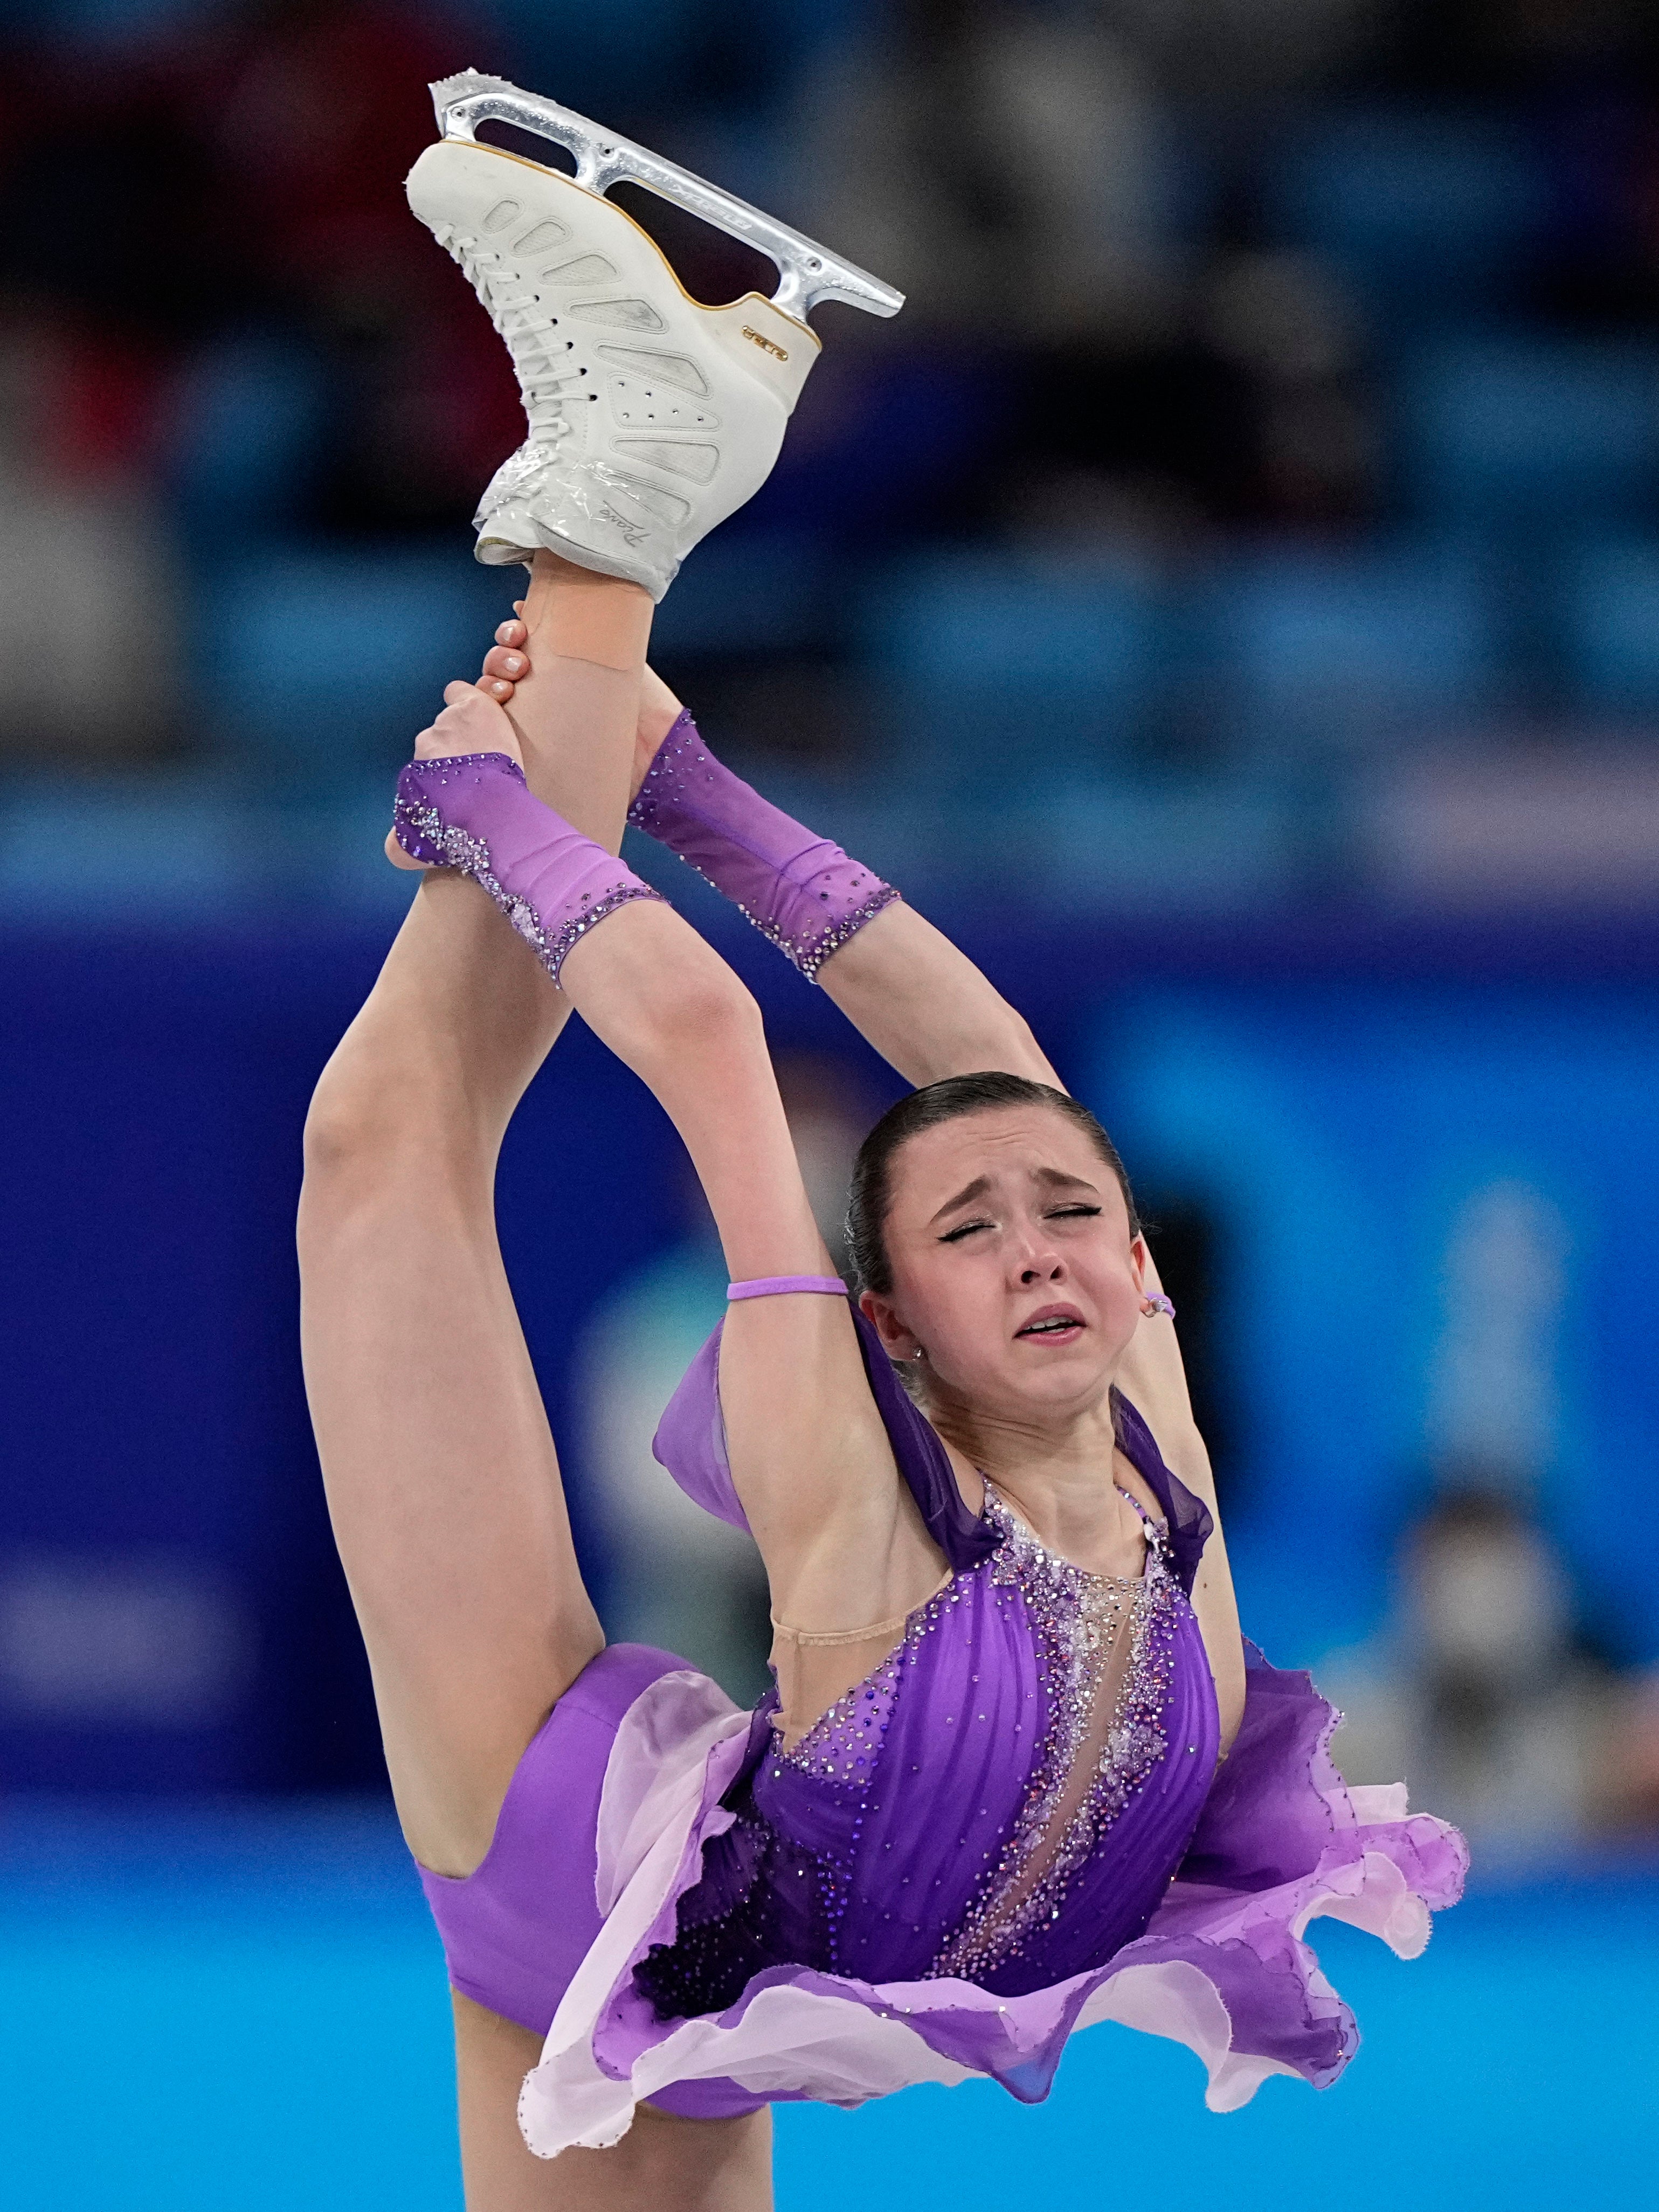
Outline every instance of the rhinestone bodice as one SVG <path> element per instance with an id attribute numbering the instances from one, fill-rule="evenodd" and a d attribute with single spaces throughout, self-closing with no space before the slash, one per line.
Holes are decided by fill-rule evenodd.
<path id="1" fill-rule="evenodd" d="M 1087 1574 L 1048 1553 L 990 1490 L 984 1516 L 996 1547 L 912 1615 L 897 1649 L 785 1753 L 771 1729 L 775 1693 L 757 1708 L 748 1761 L 726 1801 L 734 1825 L 705 1850 L 703 1880 L 682 1899 L 676 1942 L 653 1949 L 635 1976 L 661 2014 L 706 2012 L 733 2002 L 752 1974 L 786 1963 L 879 1983 L 952 1976 L 1006 1995 L 1047 1986 L 1103 1962 L 1140 1933 L 1178 1865 L 1208 1792 L 1218 1743 L 1214 1692 L 1195 1618 L 1170 1566 L 1161 1523 L 1153 1529 L 1144 1580 L 1124 1584 Z"/>

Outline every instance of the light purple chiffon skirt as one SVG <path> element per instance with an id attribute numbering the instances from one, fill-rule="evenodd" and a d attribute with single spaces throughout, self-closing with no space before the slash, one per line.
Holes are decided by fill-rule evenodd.
<path id="1" fill-rule="evenodd" d="M 646 1647 L 613 1646 L 589 1666 L 524 1755 L 484 1864 L 465 1881 L 422 1875 L 458 1990 L 546 2038 L 543 2056 L 524 2086 L 520 2119 L 531 2148 L 546 2157 L 571 2144 L 608 2145 L 627 2130 L 638 2100 L 690 2116 L 720 2117 L 782 2100 L 854 2104 L 915 2082 L 991 2075 L 1025 2102 L 1045 2097 L 1069 2034 L 1105 2019 L 1187 2043 L 1206 2068 L 1211 2109 L 1233 2110 L 1276 2072 L 1328 2086 L 1359 2042 L 1354 2018 L 1322 1973 L 1304 1932 L 1322 1914 L 1366 1929 L 1407 1959 L 1426 1946 L 1431 1911 L 1456 1902 L 1468 1860 L 1459 1837 L 1441 1820 L 1408 1814 L 1403 1785 L 1348 1790 L 1325 1747 L 1337 1717 L 1304 1675 L 1273 1669 L 1251 1646 L 1247 1718 L 1176 1876 L 1143 1935 L 1105 1965 L 1022 1996 L 1000 1997 L 961 1980 L 871 1981 L 805 1968 L 771 1968 L 717 2016 L 657 2021 L 632 1989 L 633 1969 L 654 1946 L 674 1941 L 679 1899 L 700 1881 L 703 1848 L 732 1825 L 720 1802 L 745 1762 L 751 1723 L 707 1678 Z"/>

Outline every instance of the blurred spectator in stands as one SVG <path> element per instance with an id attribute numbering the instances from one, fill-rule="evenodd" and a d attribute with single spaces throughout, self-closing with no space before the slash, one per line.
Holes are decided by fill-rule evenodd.
<path id="1" fill-rule="evenodd" d="M 1477 1480 L 1447 1486 L 1407 1530 L 1401 1549 L 1395 1619 L 1373 1648 L 1342 1656 L 1331 1671 L 1330 1689 L 1346 1714 L 1334 1755 L 1347 1780 L 1360 1784 L 1404 1770 L 1415 1801 L 1449 1804 L 1479 1849 L 1508 1856 L 1550 1852 L 1610 1831 L 1659 1821 L 1659 1694 L 1641 1678 L 1620 1677 L 1583 1633 L 1564 1560 L 1540 1524 L 1510 1497 Z"/>
<path id="2" fill-rule="evenodd" d="M 57 766 L 109 763 L 154 754 L 178 735 L 179 603 L 172 549 L 138 471 L 148 428 L 149 364 L 95 348 L 89 336 L 35 309 L 8 317 L 0 335 L 0 755 Z"/>
<path id="3" fill-rule="evenodd" d="M 1085 13 L 1045 1 L 973 0 L 967 5 L 905 0 L 890 11 L 886 31 L 856 58 L 839 58 L 811 98 L 817 161 L 817 216 L 830 234 L 857 239 L 860 250 L 906 288 L 911 332 L 925 323 L 981 333 L 981 343 L 1024 348 L 1103 331 L 1137 333 L 1165 322 L 1179 234 L 1170 138 L 1159 99 L 1130 52 Z"/>
<path id="4" fill-rule="evenodd" d="M 1095 0 L 1091 11 L 1103 17 L 1158 69 L 1164 80 L 1223 126 L 1246 125 L 1264 109 L 1276 122 L 1283 95 L 1316 94 L 1345 72 L 1366 68 L 1388 46 L 1395 10 L 1373 0 L 1212 0 L 1202 6 L 1188 0 Z"/>
<path id="5" fill-rule="evenodd" d="M 1520 1854 L 1556 1849 L 1639 1815 L 1654 1784 L 1651 1719 L 1643 1729 L 1635 1685 L 1609 1662 L 1595 1602 L 1593 1552 L 1576 1576 L 1540 1506 L 1560 1491 L 1568 1445 L 1561 1419 L 1562 1311 L 1571 1241 L 1570 1224 L 1542 1189 L 1507 1176 L 1474 1188 L 1452 1212 L 1440 1263 L 1441 1319 L 1429 1364 L 1424 1432 L 1431 1480 L 1398 1545 L 1392 1617 L 1368 1650 L 1343 1655 L 1333 1669 L 1330 1692 L 1347 1715 L 1335 1758 L 1355 1783 L 1404 1772 L 1419 1801 L 1443 1802 L 1485 1849 Z"/>
<path id="6" fill-rule="evenodd" d="M 316 523 L 350 535 L 465 524 L 482 484 L 522 433 L 517 397 L 502 350 L 464 281 L 408 216 L 402 177 L 434 133 L 428 82 L 465 64 L 471 32 L 425 9 L 322 5 L 322 0 L 275 0 L 233 21 L 179 76 L 179 98 L 204 112 L 220 201 L 215 229 L 218 254 L 238 263 L 263 327 L 282 330 L 313 356 L 325 377 L 326 403 L 318 430 L 313 489 Z"/>
<path id="7" fill-rule="evenodd" d="M 1234 464 L 1243 482 L 1243 504 L 1273 521 L 1306 526 L 1363 518 L 1373 502 L 1379 455 L 1374 404 L 1360 374 L 1363 365 L 1353 315 L 1338 283 L 1316 261 L 1291 252 L 1251 250 L 1223 256 L 1200 295 L 1199 329 L 1216 358 L 1238 374 L 1244 388 L 1241 446 Z"/>
<path id="8" fill-rule="evenodd" d="M 1615 1755 L 1608 1763 L 1614 1782 L 1609 1809 L 1613 1820 L 1647 1833 L 1659 1833 L 1659 1669 L 1649 1669 L 1624 1683 L 1613 1712 L 1613 1741 Z"/>
<path id="9" fill-rule="evenodd" d="M 1159 97 L 1131 52 L 1086 9 L 981 0 L 966 7 L 903 0 L 866 44 L 829 60 L 807 90 L 811 222 L 908 290 L 901 349 L 927 362 L 956 435 L 939 459 L 933 495 L 920 507 L 911 465 L 909 515 L 931 535 L 1052 501 L 1069 517 L 1078 471 L 1091 466 L 1087 439 L 1073 453 L 1079 418 L 1071 392 L 1034 383 L 1025 363 L 1056 360 L 1088 379 L 1104 357 L 1160 344 L 1180 317 L 1186 243 L 1181 161 Z M 1036 433 L 1036 457 L 1022 466 L 1017 448 Z M 939 421 L 938 402 L 918 411 Z"/>
<path id="10" fill-rule="evenodd" d="M 1516 1844 L 1569 1837 L 1591 1825 L 1596 1808 L 1595 1757 L 1608 1686 L 1606 1674 L 1575 1644 L 1571 1593 L 1561 1563 L 1543 1532 L 1510 1501 L 1490 1490 L 1449 1490 L 1416 1524 L 1407 1537 L 1403 1560 L 1401 1623 L 1405 1648 L 1415 1655 L 1411 1699 L 1417 1754 L 1411 1778 L 1425 1802 L 1440 1792 L 1460 1807 L 1474 1832 Z"/>

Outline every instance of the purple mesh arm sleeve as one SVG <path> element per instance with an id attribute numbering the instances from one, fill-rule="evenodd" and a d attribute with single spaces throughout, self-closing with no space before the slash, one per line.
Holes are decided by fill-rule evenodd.
<path id="1" fill-rule="evenodd" d="M 538 955 L 556 985 L 570 950 L 586 932 L 628 901 L 660 896 L 610 853 L 579 832 L 529 791 L 522 769 L 505 754 L 489 752 L 409 763 L 399 776 L 393 812 L 393 830 L 402 848 L 415 860 L 456 868 L 479 884 Z"/>
<path id="2" fill-rule="evenodd" d="M 815 981 L 822 963 L 899 894 L 830 840 L 818 838 L 762 797 L 715 759 L 700 737 L 690 713 L 683 712 L 665 738 L 629 811 L 629 822 L 676 852 L 738 908 L 809 981 Z"/>

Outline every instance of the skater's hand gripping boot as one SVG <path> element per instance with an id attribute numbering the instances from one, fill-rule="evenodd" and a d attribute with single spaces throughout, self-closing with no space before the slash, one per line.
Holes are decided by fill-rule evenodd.
<path id="1" fill-rule="evenodd" d="M 757 210 L 549 101 L 471 71 L 432 88 L 444 138 L 421 155 L 406 181 L 410 205 L 466 273 L 508 349 L 525 405 L 529 436 L 492 478 L 475 517 L 478 559 L 490 564 L 526 563 L 543 547 L 593 570 L 636 581 L 660 599 L 688 551 L 764 483 L 819 342 L 803 318 L 814 296 L 834 295 L 880 314 L 896 313 L 902 296 Z M 690 300 L 653 240 L 603 192 L 606 184 L 629 175 L 772 254 L 786 274 L 774 301 L 756 294 L 714 308 Z M 575 179 L 473 139 L 473 125 L 495 115 L 568 145 L 579 156 Z"/>
<path id="2" fill-rule="evenodd" d="M 611 854 L 535 798 L 527 787 L 513 727 L 501 709 L 472 685 L 457 683 L 447 687 L 445 709 L 416 741 L 416 756 L 399 775 L 387 854 L 400 866 L 452 866 L 479 884 L 534 950 L 556 986 L 566 957 L 586 933 L 626 902 L 660 896 Z"/>

